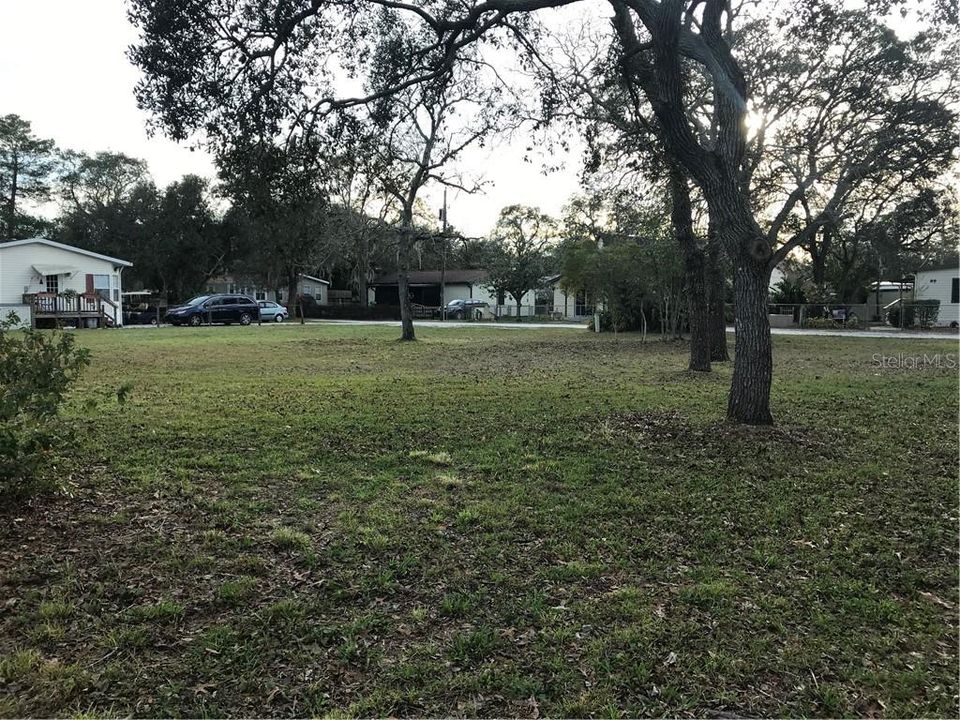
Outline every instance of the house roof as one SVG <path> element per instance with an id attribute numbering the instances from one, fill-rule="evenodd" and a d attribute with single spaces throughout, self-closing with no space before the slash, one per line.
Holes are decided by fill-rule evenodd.
<path id="1" fill-rule="evenodd" d="M 243 274 L 226 273 L 209 278 L 208 283 L 215 283 L 226 284 L 233 283 L 246 283 L 260 287 L 260 282 L 253 277 Z M 299 277 L 327 285 L 331 285 L 330 281 L 300 272 Z"/>
<path id="2" fill-rule="evenodd" d="M 484 282 L 488 279 L 489 275 L 488 271 L 480 269 L 470 270 L 447 270 L 444 275 L 444 284 L 467 284 L 472 285 Z M 441 271 L 436 270 L 428 271 L 409 271 L 408 276 L 409 285 L 439 285 L 441 280 Z M 369 285 L 374 286 L 389 286 L 398 284 L 397 273 L 375 277 Z"/>
<path id="3" fill-rule="evenodd" d="M 0 249 L 33 244 L 40 244 L 75 253 L 81 255 L 107 261 L 117 265 L 130 267 L 134 264 L 128 261 L 104 255 L 87 250 L 57 242 L 44 238 L 29 238 L 31 239 L 14 240 L 0 243 Z"/>
<path id="4" fill-rule="evenodd" d="M 331 285 L 330 281 L 326 280 L 313 276 L 302 273 L 301 272 L 300 277 L 327 285 Z"/>

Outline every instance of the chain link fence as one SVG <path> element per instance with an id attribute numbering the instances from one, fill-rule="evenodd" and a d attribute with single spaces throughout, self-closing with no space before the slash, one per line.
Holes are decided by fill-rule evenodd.
<path id="1" fill-rule="evenodd" d="M 801 304 L 771 303 L 768 310 L 771 327 L 788 328 L 859 327 L 875 325 L 906 329 L 956 325 L 949 316 L 941 316 L 940 302 L 936 300 L 899 300 L 883 305 L 872 303 L 805 303 Z M 949 312 L 956 314 L 955 308 L 945 308 Z"/>

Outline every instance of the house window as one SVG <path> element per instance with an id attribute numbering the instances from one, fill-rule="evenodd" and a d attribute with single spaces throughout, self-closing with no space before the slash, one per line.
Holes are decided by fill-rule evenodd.
<path id="1" fill-rule="evenodd" d="M 261 290 L 257 290 L 255 294 L 255 299 L 258 301 L 262 301 L 266 300 L 266 292 Z"/>
<path id="2" fill-rule="evenodd" d="M 93 275 L 93 291 L 105 299 L 119 302 L 119 290 L 117 278 L 113 275 Z"/>
<path id="3" fill-rule="evenodd" d="M 951 297 L 951 303 L 960 303 L 960 278 L 952 278 Z"/>
<path id="4" fill-rule="evenodd" d="M 55 294 L 59 294 L 59 275 L 46 275 L 45 280 L 46 292 Z"/>

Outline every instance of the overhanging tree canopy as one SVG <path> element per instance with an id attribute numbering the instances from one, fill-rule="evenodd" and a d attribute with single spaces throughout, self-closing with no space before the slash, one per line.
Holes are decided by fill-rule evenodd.
<path id="1" fill-rule="evenodd" d="M 146 74 L 137 98 L 167 132 L 178 139 L 200 131 L 212 144 L 223 143 L 240 132 L 282 131 L 294 136 L 307 132 L 331 110 L 370 104 L 409 88 L 441 77 L 462 61 L 466 48 L 520 38 L 521 47 L 535 49 L 525 34 L 532 12 L 589 0 L 491 0 L 454 4 L 441 0 L 303 0 L 134 0 L 130 14 L 143 36 L 130 55 Z M 622 79 L 649 103 L 665 155 L 700 188 L 734 272 L 737 335 L 735 365 L 728 406 L 728 418 L 747 423 L 772 423 L 769 401 L 772 372 L 772 353 L 766 304 L 770 269 L 787 246 L 776 246 L 760 225 L 751 186 L 748 122 L 752 92 L 744 64 L 734 50 L 737 25 L 729 0 L 608 0 L 602 5 L 611 11 Z M 370 59 L 386 16 L 407 25 L 414 40 L 376 80 L 354 94 L 341 87 L 338 69 L 357 73 Z M 951 1 L 942 0 L 927 11 L 931 22 L 956 21 Z M 690 90 L 691 69 L 702 77 L 709 92 L 706 104 Z M 812 17 L 834 13 L 836 3 L 823 0 L 805 5 Z M 880 15 L 904 3 L 893 0 L 872 0 L 866 5 Z"/>

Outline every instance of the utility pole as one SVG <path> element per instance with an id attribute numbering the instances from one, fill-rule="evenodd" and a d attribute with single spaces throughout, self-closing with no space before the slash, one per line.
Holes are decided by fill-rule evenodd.
<path id="1" fill-rule="evenodd" d="M 445 289 L 445 274 L 448 224 L 447 223 L 447 189 L 444 187 L 443 202 L 441 213 L 442 228 L 441 233 L 441 263 L 440 290 L 441 320 L 445 322 L 446 316 Z"/>

